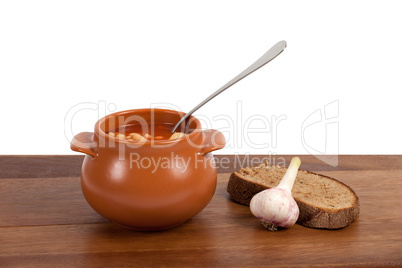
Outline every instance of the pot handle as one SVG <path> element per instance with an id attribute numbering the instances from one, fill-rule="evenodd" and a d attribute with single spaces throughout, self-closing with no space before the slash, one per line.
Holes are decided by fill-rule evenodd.
<path id="1" fill-rule="evenodd" d="M 226 141 L 224 136 L 220 131 L 213 129 L 203 130 L 204 139 L 203 143 L 204 147 L 201 149 L 200 153 L 202 154 L 206 154 L 213 151 L 221 149 L 226 145 Z"/>
<path id="2" fill-rule="evenodd" d="M 95 142 L 94 141 L 94 133 L 92 132 L 81 132 L 73 137 L 72 142 L 71 140 L 70 146 L 71 150 L 84 153 L 92 157 L 96 157 L 97 155 L 97 147 Z"/>

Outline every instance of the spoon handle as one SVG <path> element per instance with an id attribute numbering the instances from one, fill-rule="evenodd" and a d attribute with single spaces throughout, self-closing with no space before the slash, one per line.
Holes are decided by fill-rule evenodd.
<path id="1" fill-rule="evenodd" d="M 262 56 L 251 65 L 243 71 L 212 94 L 200 103 L 190 111 L 183 117 L 180 120 L 171 131 L 173 134 L 178 127 L 182 123 L 193 113 L 205 104 L 225 90 L 233 85 L 247 76 L 260 68 L 272 60 L 276 57 L 285 49 L 287 45 L 286 41 L 280 41 L 272 47 Z"/>

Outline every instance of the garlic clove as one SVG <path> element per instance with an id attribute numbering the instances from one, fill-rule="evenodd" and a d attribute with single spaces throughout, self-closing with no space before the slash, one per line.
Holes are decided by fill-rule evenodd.
<path id="1" fill-rule="evenodd" d="M 259 193 L 251 200 L 250 207 L 252 214 L 256 217 L 261 220 L 262 224 L 268 229 L 273 231 L 278 229 L 278 226 L 286 228 L 294 225 L 298 218 L 299 214 L 299 209 L 296 202 L 288 191 L 283 189 L 278 188 L 274 188 L 265 190 Z"/>
<path id="2" fill-rule="evenodd" d="M 281 227 L 287 228 L 295 224 L 299 215 L 299 209 L 296 202 L 291 195 L 291 190 L 297 175 L 297 171 L 301 163 L 300 159 L 298 157 L 294 157 L 291 162 L 285 175 L 277 187 L 265 190 L 255 195 L 250 202 L 250 210 L 254 216 L 261 220 L 262 224 L 269 230 L 274 231 Z"/>

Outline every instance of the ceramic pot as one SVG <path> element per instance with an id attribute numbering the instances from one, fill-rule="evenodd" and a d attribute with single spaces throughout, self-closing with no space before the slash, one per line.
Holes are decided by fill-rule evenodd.
<path id="1" fill-rule="evenodd" d="M 140 123 L 151 131 L 153 126 L 160 123 L 174 125 L 185 114 L 177 111 L 162 109 L 138 109 L 114 113 L 102 118 L 96 123 L 94 132 L 83 132 L 76 135 L 71 142 L 71 150 L 86 153 L 83 163 L 81 174 L 81 184 L 83 193 L 90 206 L 97 212 L 117 225 L 136 230 L 150 231 L 168 229 L 180 225 L 191 218 L 205 208 L 214 195 L 217 181 L 217 173 L 211 152 L 225 147 L 225 139 L 222 133 L 216 130 L 201 130 L 201 124 L 195 117 L 191 116 L 188 125 L 192 132 L 179 140 L 152 140 L 144 142 L 130 142 L 110 137 L 108 133 L 123 126 Z"/>

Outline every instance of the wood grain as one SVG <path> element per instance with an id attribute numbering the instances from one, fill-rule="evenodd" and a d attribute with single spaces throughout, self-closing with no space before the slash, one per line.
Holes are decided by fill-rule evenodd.
<path id="1" fill-rule="evenodd" d="M 32 156 L 28 155 L 22 156 L 8 156 L 4 155 L 0 157 L 0 166 L 2 169 L 0 173 L 0 178 L 32 178 L 79 177 L 82 163 L 84 156 L 80 155 L 40 155 Z M 402 166 L 402 155 L 347 155 L 337 156 L 331 155 L 327 156 L 299 155 L 302 160 L 302 169 L 319 171 L 326 170 L 379 170 L 400 169 Z M 289 163 L 291 159 L 294 155 L 216 155 L 218 173 L 233 172 L 243 167 L 257 165 L 266 161 L 272 164 L 278 164 Z M 331 166 L 325 160 L 330 159 L 338 159 L 337 166 Z"/>
<path id="2" fill-rule="evenodd" d="M 233 203 L 226 192 L 226 186 L 230 173 L 218 173 L 218 186 L 213 199 L 203 211 L 178 228 L 160 232 L 138 232 L 126 230 L 113 225 L 93 211 L 87 204 L 81 192 L 79 176 L 66 176 L 76 171 L 66 171 L 64 166 L 62 176 L 55 176 L 57 168 L 54 160 L 45 159 L 42 164 L 38 158 L 33 160 L 26 156 L 23 160 L 40 165 L 30 171 L 40 171 L 44 162 L 55 175 L 46 174 L 42 177 L 38 174 L 31 174 L 25 169 L 15 169 L 13 175 L 8 178 L 3 174 L 0 183 L 0 267 L 89 267 L 117 266 L 121 267 L 138 266 L 143 267 L 158 266 L 203 267 L 288 266 L 304 267 L 325 266 L 359 267 L 376 266 L 402 266 L 402 199 L 399 195 L 402 191 L 402 174 L 400 169 L 395 168 L 401 157 L 383 157 L 367 156 L 342 156 L 343 169 L 337 170 L 325 169 L 325 163 L 321 168 L 313 170 L 340 180 L 352 187 L 360 198 L 361 212 L 359 219 L 348 227 L 340 230 L 323 230 L 311 229 L 296 225 L 291 228 L 275 232 L 266 231 L 258 221 L 251 214 L 248 207 Z M 383 161 L 393 169 L 384 170 L 375 169 L 373 163 Z M 357 165 L 347 164 L 344 157 Z M 17 157 L 13 158 L 6 163 L 12 163 Z M 312 159 L 311 164 L 320 165 Z"/>

